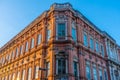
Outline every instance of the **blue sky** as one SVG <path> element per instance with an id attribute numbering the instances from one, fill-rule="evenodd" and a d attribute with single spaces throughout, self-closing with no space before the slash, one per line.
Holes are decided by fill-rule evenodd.
<path id="1" fill-rule="evenodd" d="M 49 9 L 50 5 L 56 2 L 57 3 L 63 3 L 67 2 L 71 3 L 74 9 L 78 10 L 83 14 L 99 28 L 104 31 L 108 32 L 116 41 L 120 46 L 120 0 L 0 0 L 0 47 L 1 47 L 11 39 L 18 33 L 23 29 L 29 24 L 38 16 L 44 11 Z"/>

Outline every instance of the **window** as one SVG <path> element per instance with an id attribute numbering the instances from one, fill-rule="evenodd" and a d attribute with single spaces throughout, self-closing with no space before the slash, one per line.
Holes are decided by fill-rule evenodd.
<path id="1" fill-rule="evenodd" d="M 39 70 L 39 66 L 35 66 L 35 79 L 38 79 Z"/>
<path id="2" fill-rule="evenodd" d="M 9 55 L 7 53 L 6 58 L 7 62 L 9 59 Z"/>
<path id="3" fill-rule="evenodd" d="M 104 73 L 104 80 L 108 80 L 107 72 L 105 68 Z"/>
<path id="4" fill-rule="evenodd" d="M 16 57 L 18 57 L 19 53 L 18 52 L 18 48 L 16 48 Z"/>
<path id="5" fill-rule="evenodd" d="M 74 61 L 73 63 L 74 71 L 74 76 L 77 77 L 78 77 L 78 66 L 77 62 Z"/>
<path id="6" fill-rule="evenodd" d="M 95 67 L 94 65 L 93 70 L 93 76 L 94 80 L 98 80 L 97 75 L 96 65 Z"/>
<path id="7" fill-rule="evenodd" d="M 46 65 L 47 72 L 46 75 L 47 77 L 50 73 L 50 62 L 47 62 Z"/>
<path id="8" fill-rule="evenodd" d="M 38 34 L 37 41 L 38 46 L 41 42 L 42 40 L 41 34 Z"/>
<path id="9" fill-rule="evenodd" d="M 31 41 L 31 48 L 34 48 L 34 38 L 32 38 Z"/>
<path id="10" fill-rule="evenodd" d="M 14 51 L 12 51 L 12 56 L 13 60 L 14 58 L 15 54 L 14 56 Z"/>
<path id="11" fill-rule="evenodd" d="M 31 73 L 32 69 L 30 68 L 29 67 L 28 72 L 27 80 L 31 80 Z"/>
<path id="12" fill-rule="evenodd" d="M 66 33 L 65 23 L 58 23 L 57 29 L 57 33 L 58 39 L 65 39 Z"/>
<path id="13" fill-rule="evenodd" d="M 8 57 L 9 62 L 11 58 L 11 52 Z"/>
<path id="14" fill-rule="evenodd" d="M 72 23 L 72 37 L 75 42 L 77 39 L 76 34 L 77 36 L 76 31 L 75 23 Z"/>
<path id="15" fill-rule="evenodd" d="M 99 44 L 100 43 L 96 42 L 96 52 L 99 52 Z"/>
<path id="16" fill-rule="evenodd" d="M 114 80 L 114 71 L 112 67 L 111 68 L 111 80 Z"/>
<path id="17" fill-rule="evenodd" d="M 23 49 L 23 45 L 21 45 L 20 48 L 20 54 L 22 54 Z"/>
<path id="18" fill-rule="evenodd" d="M 25 47 L 25 52 L 29 51 L 28 50 L 28 42 L 26 42 Z"/>
<path id="19" fill-rule="evenodd" d="M 49 29 L 47 29 L 47 40 L 48 42 L 51 36 L 51 30 Z"/>
<path id="20" fill-rule="evenodd" d="M 58 61 L 57 65 L 58 63 L 58 71 L 57 69 L 58 74 L 66 74 L 66 60 L 64 59 L 60 59 L 56 60 Z"/>
<path id="21" fill-rule="evenodd" d="M 15 80 L 15 73 L 13 73 L 12 80 Z"/>
<path id="22" fill-rule="evenodd" d="M 87 33 L 84 32 L 83 38 L 84 40 L 84 46 L 86 46 L 87 48 L 88 44 L 88 40 Z"/>
<path id="23" fill-rule="evenodd" d="M 102 56 L 104 56 L 104 49 L 103 45 L 100 45 L 100 51 Z"/>
<path id="24" fill-rule="evenodd" d="M 23 70 L 22 73 L 22 78 L 20 79 L 25 80 L 25 70 Z"/>
<path id="25" fill-rule="evenodd" d="M 100 80 L 103 80 L 102 73 L 102 69 L 100 69 L 99 72 L 99 76 Z"/>
<path id="26" fill-rule="evenodd" d="M 94 42 L 92 37 L 90 37 L 90 49 L 93 50 L 94 50 Z"/>
<path id="27" fill-rule="evenodd" d="M 11 73 L 8 78 L 8 80 L 11 80 Z"/>
<path id="28" fill-rule="evenodd" d="M 91 80 L 91 74 L 90 63 L 88 62 L 86 62 L 86 76 L 87 80 Z"/>
<path id="29" fill-rule="evenodd" d="M 18 72 L 17 75 L 17 79 L 15 80 L 20 80 L 20 72 Z"/>

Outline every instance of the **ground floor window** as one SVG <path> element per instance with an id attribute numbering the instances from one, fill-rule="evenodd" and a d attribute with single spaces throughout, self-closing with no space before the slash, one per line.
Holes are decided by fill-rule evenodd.
<path id="1" fill-rule="evenodd" d="M 91 80 L 91 73 L 90 64 L 87 60 L 86 65 L 86 76 L 87 80 Z"/>
<path id="2" fill-rule="evenodd" d="M 102 71 L 102 69 L 99 69 L 99 76 L 100 80 L 103 80 Z"/>
<path id="3" fill-rule="evenodd" d="M 96 66 L 93 66 L 93 76 L 94 80 L 98 80 L 97 75 L 97 71 Z"/>

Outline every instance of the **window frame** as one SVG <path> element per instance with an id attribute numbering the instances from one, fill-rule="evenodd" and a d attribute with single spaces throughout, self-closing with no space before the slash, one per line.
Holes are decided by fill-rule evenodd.
<path id="1" fill-rule="evenodd" d="M 66 21 L 64 22 L 57 22 L 56 25 L 56 40 L 66 40 L 67 38 L 67 22 Z M 63 36 L 62 37 L 64 37 L 64 39 L 60 39 L 58 38 L 61 37 L 60 35 L 59 37 L 58 35 L 58 28 L 59 30 L 58 26 L 59 28 L 58 24 L 65 24 L 65 36 Z"/>
<path id="2" fill-rule="evenodd" d="M 88 37 L 87 32 L 84 31 L 83 34 L 83 45 L 86 47 L 88 47 Z"/>
<path id="3" fill-rule="evenodd" d="M 34 48 L 35 44 L 35 39 L 33 38 L 31 38 L 31 49 Z"/>
<path id="4" fill-rule="evenodd" d="M 89 40 L 90 44 L 90 49 L 94 51 L 94 39 L 91 35 L 90 37 L 90 42 Z"/>
<path id="5" fill-rule="evenodd" d="M 72 27 L 71 31 L 72 35 L 72 39 L 75 41 L 77 41 L 77 31 L 76 27 L 75 22 L 72 22 L 72 26 L 71 29 Z"/>
<path id="6" fill-rule="evenodd" d="M 90 62 L 88 61 L 86 61 L 86 69 L 85 67 L 86 71 L 86 76 L 88 80 L 91 80 L 91 69 Z M 87 74 L 88 73 L 87 70 L 89 67 L 89 78 Z"/>

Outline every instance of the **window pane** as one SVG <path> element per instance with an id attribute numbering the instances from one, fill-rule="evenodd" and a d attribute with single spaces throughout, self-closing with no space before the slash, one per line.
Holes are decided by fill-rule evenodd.
<path id="1" fill-rule="evenodd" d="M 40 33 L 38 36 L 38 37 L 37 41 L 38 39 L 37 44 L 39 45 L 41 42 L 41 38 L 42 40 L 41 35 Z"/>
<path id="2" fill-rule="evenodd" d="M 61 60 L 58 60 L 58 74 L 61 74 Z"/>
<path id="3" fill-rule="evenodd" d="M 58 62 L 58 74 L 65 74 L 66 72 L 66 63 L 65 59 L 59 59 Z"/>
<path id="4" fill-rule="evenodd" d="M 34 38 L 32 38 L 31 43 L 31 48 L 34 48 Z"/>
<path id="5" fill-rule="evenodd" d="M 12 51 L 12 58 L 14 58 L 14 51 Z"/>
<path id="6" fill-rule="evenodd" d="M 18 72 L 17 75 L 17 80 L 20 80 L 20 72 Z"/>
<path id="7" fill-rule="evenodd" d="M 104 80 L 102 78 L 102 70 L 100 68 L 99 73 L 100 80 Z"/>
<path id="8" fill-rule="evenodd" d="M 18 48 L 16 48 L 16 57 L 18 57 L 19 53 L 18 52 Z"/>
<path id="9" fill-rule="evenodd" d="M 72 25 L 72 37 L 75 42 L 77 39 L 76 34 L 77 36 L 76 31 L 75 24 L 73 22 Z"/>
<path id="10" fill-rule="evenodd" d="M 94 50 L 94 43 L 93 38 L 90 38 L 90 49 Z"/>
<path id="11" fill-rule="evenodd" d="M 96 52 L 99 52 L 99 44 L 100 43 L 96 42 Z"/>
<path id="12" fill-rule="evenodd" d="M 29 51 L 28 50 L 28 42 L 26 42 L 25 48 L 25 52 Z"/>
<path id="13" fill-rule="evenodd" d="M 47 41 L 50 39 L 51 35 L 51 30 L 49 28 L 47 31 Z"/>
<path id="14" fill-rule="evenodd" d="M 29 68 L 28 71 L 28 76 L 27 80 L 31 80 L 31 70 L 33 69 Z"/>
<path id="15" fill-rule="evenodd" d="M 107 80 L 108 80 L 107 72 L 108 71 L 104 70 L 104 79 Z"/>
<path id="16" fill-rule="evenodd" d="M 38 77 L 39 70 L 39 66 L 35 66 L 35 79 L 39 78 Z"/>
<path id="17" fill-rule="evenodd" d="M 22 73 L 22 80 L 25 80 L 25 70 L 23 70 Z"/>
<path id="18" fill-rule="evenodd" d="M 75 42 L 77 40 L 76 35 L 76 29 L 72 29 L 72 37 Z"/>
<path id="19" fill-rule="evenodd" d="M 15 73 L 13 73 L 12 80 L 15 80 Z"/>
<path id="20" fill-rule="evenodd" d="M 87 35 L 85 32 L 83 36 L 84 40 L 84 46 L 88 47 L 86 46 L 88 46 L 88 42 L 87 39 L 88 41 Z"/>
<path id="21" fill-rule="evenodd" d="M 91 80 L 91 74 L 90 67 L 90 63 L 88 62 L 86 62 L 86 76 L 88 80 Z"/>
<path id="22" fill-rule="evenodd" d="M 50 62 L 47 62 L 46 65 L 47 72 L 46 75 L 47 77 L 50 73 Z"/>
<path id="23" fill-rule="evenodd" d="M 95 66 L 93 69 L 93 72 L 94 80 L 98 80 L 97 77 L 97 71 Z"/>
<path id="24" fill-rule="evenodd" d="M 101 53 L 103 57 L 104 55 L 104 48 L 102 44 L 101 46 Z"/>
<path id="25" fill-rule="evenodd" d="M 65 32 L 66 34 L 65 29 L 66 31 L 65 27 L 65 23 L 58 23 L 58 31 L 57 29 L 58 33 L 58 37 L 65 37 Z"/>
<path id="26" fill-rule="evenodd" d="M 23 46 L 22 44 L 20 47 L 20 54 L 22 54 Z"/>
<path id="27" fill-rule="evenodd" d="M 77 62 L 74 61 L 73 63 L 74 67 L 74 76 L 77 77 L 78 75 L 77 63 Z"/>

